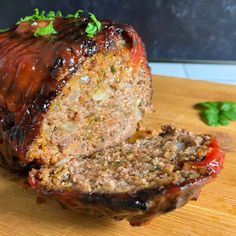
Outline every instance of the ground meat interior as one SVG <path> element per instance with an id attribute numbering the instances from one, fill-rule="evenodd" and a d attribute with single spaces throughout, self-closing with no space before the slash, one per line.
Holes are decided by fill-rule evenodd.
<path id="1" fill-rule="evenodd" d="M 191 179 L 196 179 L 209 174 L 206 166 L 196 168 L 193 163 L 201 161 L 209 150 L 210 137 L 206 135 L 195 135 L 186 131 L 166 126 L 160 134 L 153 137 L 149 137 L 138 140 L 134 143 L 125 142 L 115 147 L 108 148 L 89 156 L 78 156 L 75 158 L 67 158 L 58 162 L 50 168 L 42 168 L 37 174 L 37 178 L 40 182 L 42 188 L 49 191 L 56 190 L 63 191 L 67 189 L 71 189 L 86 192 L 112 193 L 127 192 L 134 192 L 139 189 L 162 187 L 174 184 L 180 184 Z"/>
<path id="2" fill-rule="evenodd" d="M 151 80 L 147 66 L 145 61 L 140 60 L 137 65 L 133 65 L 130 50 L 124 41 L 117 41 L 117 48 L 105 53 L 99 53 L 90 58 L 87 58 L 76 74 L 69 81 L 62 91 L 51 105 L 43 121 L 40 133 L 29 149 L 27 156 L 28 160 L 40 159 L 42 163 L 54 163 L 68 157 L 74 157 L 78 155 L 89 155 L 94 152 L 122 142 L 130 136 L 136 131 L 138 122 L 141 120 L 145 112 L 149 109 L 151 101 Z"/>

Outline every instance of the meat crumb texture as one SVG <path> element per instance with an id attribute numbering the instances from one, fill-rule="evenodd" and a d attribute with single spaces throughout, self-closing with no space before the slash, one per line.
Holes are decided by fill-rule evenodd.
<path id="1" fill-rule="evenodd" d="M 77 155 L 90 154 L 94 152 L 119 143 L 131 136 L 137 130 L 137 125 L 142 119 L 145 113 L 150 110 L 151 96 L 151 83 L 149 75 L 146 70 L 145 65 L 141 62 L 136 70 L 132 65 L 129 49 L 123 46 L 121 47 L 119 41 L 116 50 L 103 54 L 97 54 L 86 60 L 77 73 L 74 75 L 63 89 L 61 93 L 52 103 L 43 121 L 40 132 L 36 139 L 30 146 L 27 156 L 28 161 L 36 159 L 44 163 L 54 163 L 59 160 Z M 116 68 L 115 73 L 112 69 L 110 68 Z"/>
<path id="2" fill-rule="evenodd" d="M 128 192 L 132 193 L 141 188 L 152 188 L 165 187 L 171 184 L 180 185 L 186 181 L 209 175 L 209 172 L 206 165 L 202 168 L 195 168 L 193 164 L 201 161 L 209 151 L 209 147 L 210 137 L 202 135 L 195 135 L 184 130 L 180 130 L 166 126 L 160 135 L 149 138 L 141 139 L 132 144 L 125 142 L 119 145 L 105 149 L 90 156 L 86 156 L 80 155 L 76 157 L 67 158 L 50 167 L 42 168 L 37 175 L 38 179 L 42 180 L 41 185 L 46 191 L 59 191 L 72 188 L 81 191 L 86 192 L 113 193 Z"/>

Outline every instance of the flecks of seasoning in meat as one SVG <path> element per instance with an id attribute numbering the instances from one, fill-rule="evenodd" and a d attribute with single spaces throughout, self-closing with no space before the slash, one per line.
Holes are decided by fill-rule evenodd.
<path id="1" fill-rule="evenodd" d="M 114 65 L 111 65 L 110 69 L 113 74 L 116 73 L 116 69 Z"/>

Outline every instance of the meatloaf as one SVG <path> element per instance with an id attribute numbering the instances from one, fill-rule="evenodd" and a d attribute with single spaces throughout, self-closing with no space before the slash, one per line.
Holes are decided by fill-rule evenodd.
<path id="1" fill-rule="evenodd" d="M 215 178 L 220 172 L 223 166 L 224 156 L 223 152 L 220 150 L 216 139 L 208 135 L 196 135 L 183 129 L 179 129 L 169 126 L 165 126 L 160 134 L 152 137 L 140 139 L 133 143 L 124 142 L 116 146 L 107 148 L 91 155 L 80 155 L 63 159 L 50 166 L 44 164 L 39 170 L 33 169 L 29 175 L 29 182 L 32 187 L 44 195 L 51 196 L 56 199 L 64 206 L 74 209 L 85 210 L 98 215 L 104 215 L 112 217 L 117 220 L 128 219 L 131 225 L 136 226 L 147 223 L 156 215 L 168 212 L 182 206 L 192 199 L 197 199 L 201 187 Z"/>
<path id="2" fill-rule="evenodd" d="M 0 34 L 0 147 L 1 165 L 17 170 L 26 170 L 42 164 L 54 164 L 63 159 L 83 155 L 90 155 L 105 148 L 122 142 L 132 135 L 136 130 L 145 112 L 149 111 L 151 107 L 151 77 L 143 44 L 140 38 L 131 26 L 103 20 L 101 30 L 95 34 L 93 38 L 88 36 L 85 29 L 91 19 L 83 16 L 75 19 L 69 19 L 62 17 L 56 17 L 52 24 L 58 34 L 39 37 L 34 37 L 37 27 L 47 25 L 49 21 L 38 20 L 31 22 L 22 22 L 11 30 Z"/>
<path id="3" fill-rule="evenodd" d="M 64 206 L 76 209 L 88 211 L 98 215 L 107 215 L 117 220 L 126 219 L 133 225 L 141 225 L 147 223 L 156 215 L 170 211 L 183 205 L 192 199 L 196 199 L 201 187 L 219 174 L 222 168 L 224 156 L 215 139 L 208 135 L 196 135 L 185 130 L 166 125 L 160 134 L 135 140 L 131 137 L 136 131 L 144 114 L 151 110 L 152 91 L 150 70 L 147 63 L 144 46 L 140 38 L 131 26 L 103 20 L 95 35 L 86 33 L 88 25 L 94 31 L 90 17 L 66 18 L 61 16 L 48 20 L 22 21 L 12 29 L 0 34 L 0 165 L 19 171 L 25 171 L 28 176 L 28 184 L 39 193 L 53 197 Z M 53 27 L 53 34 L 38 37 L 38 28 Z"/>

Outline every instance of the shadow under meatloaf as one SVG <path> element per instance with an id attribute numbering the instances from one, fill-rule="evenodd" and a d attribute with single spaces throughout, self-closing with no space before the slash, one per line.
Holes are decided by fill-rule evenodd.
<path id="1" fill-rule="evenodd" d="M 208 135 L 196 135 L 185 130 L 177 129 L 170 126 L 165 126 L 160 134 L 156 136 L 140 139 L 133 143 L 125 142 L 117 146 L 108 148 L 89 156 L 85 155 L 78 156 L 74 158 L 70 157 L 60 161 L 51 166 L 44 166 L 39 170 L 31 170 L 29 177 L 29 182 L 32 187 L 43 194 L 51 196 L 55 198 L 62 204 L 71 208 L 88 211 L 98 215 L 104 215 L 112 217 L 117 220 L 128 219 L 131 225 L 141 225 L 147 223 L 155 216 L 175 209 L 182 206 L 192 199 L 197 199 L 201 187 L 216 177 L 220 172 L 223 167 L 224 156 L 223 152 L 219 149 L 217 142 L 214 138 Z"/>
<path id="2" fill-rule="evenodd" d="M 150 109 L 152 91 L 150 70 L 147 63 L 145 51 L 142 41 L 131 26 L 116 23 L 109 21 L 102 21 L 102 29 L 92 38 L 87 37 L 85 29 L 89 21 L 85 16 L 78 19 L 66 19 L 58 16 L 54 21 L 54 28 L 59 33 L 55 36 L 34 37 L 35 28 L 37 24 L 45 24 L 44 20 L 33 24 L 29 22 L 23 22 L 10 31 L 0 34 L 0 147 L 1 165 L 20 170 L 26 168 L 30 169 L 31 164 L 36 163 L 52 164 L 67 157 L 78 155 L 89 155 L 106 147 L 117 144 L 125 140 L 135 132 L 144 113 Z"/>

